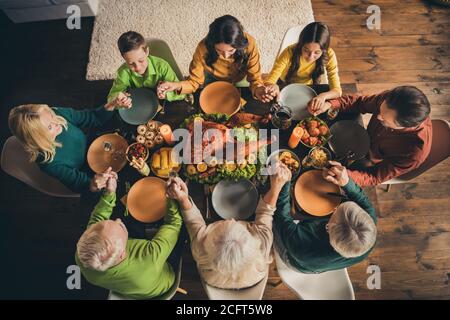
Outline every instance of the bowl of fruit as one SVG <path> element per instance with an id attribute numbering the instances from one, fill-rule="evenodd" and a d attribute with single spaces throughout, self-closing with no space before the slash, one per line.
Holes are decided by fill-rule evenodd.
<path id="1" fill-rule="evenodd" d="M 133 158 L 137 159 L 141 158 L 145 161 L 148 159 L 149 155 L 149 151 L 147 147 L 143 144 L 138 142 L 135 142 L 128 146 L 128 147 L 126 151 L 126 157 L 129 162 L 132 162 Z"/>
<path id="2" fill-rule="evenodd" d="M 329 128 L 327 124 L 322 120 L 316 117 L 312 117 L 301 120 L 297 126 L 303 129 L 303 133 L 300 141 L 304 145 L 310 148 L 317 146 L 323 146 L 327 143 L 331 136 Z"/>

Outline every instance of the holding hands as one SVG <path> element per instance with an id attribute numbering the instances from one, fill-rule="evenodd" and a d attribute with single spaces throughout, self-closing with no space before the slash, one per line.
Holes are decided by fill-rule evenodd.
<path id="1" fill-rule="evenodd" d="M 189 199 L 189 194 L 187 186 L 185 182 L 181 178 L 177 177 L 172 177 L 167 181 L 166 188 L 166 193 L 167 197 L 176 200 L 180 205 L 183 210 L 191 209 L 192 205 Z"/>
<path id="2" fill-rule="evenodd" d="M 342 187 L 346 185 L 349 181 L 349 177 L 348 174 L 347 169 L 338 162 L 332 161 L 328 161 L 331 166 L 330 168 L 323 168 L 322 173 L 324 179 Z"/>
<path id="3" fill-rule="evenodd" d="M 132 99 L 130 98 L 130 94 L 126 92 L 120 92 L 118 96 L 113 100 L 105 105 L 105 109 L 109 111 L 112 111 L 117 108 L 126 108 L 128 109 L 132 107 Z"/>
<path id="4" fill-rule="evenodd" d="M 112 193 L 116 191 L 117 185 L 118 174 L 112 170 L 110 166 L 105 172 L 97 174 L 91 179 L 90 190 L 90 191 L 95 192 L 97 192 L 105 188 L 107 192 Z"/>
<path id="5" fill-rule="evenodd" d="M 279 86 L 275 84 L 270 84 L 268 85 L 261 86 L 257 88 L 256 87 L 255 94 L 256 98 L 261 101 L 265 103 L 272 101 L 275 97 L 277 101 L 278 101 L 280 93 Z"/>
<path id="6" fill-rule="evenodd" d="M 162 81 L 164 82 L 160 82 L 157 87 L 157 95 L 159 99 L 165 99 L 166 97 L 166 93 L 169 92 L 176 91 L 180 91 L 181 89 L 181 84 L 178 82 L 170 82 Z"/>
<path id="7" fill-rule="evenodd" d="M 145 159 L 141 158 L 132 157 L 132 160 L 129 165 L 136 169 L 139 173 L 145 176 L 148 176 L 150 173 L 150 169 L 148 165 L 144 160 Z"/>
<path id="8" fill-rule="evenodd" d="M 319 95 L 310 100 L 308 104 L 308 110 L 312 115 L 316 116 L 325 112 L 331 107 L 330 103 L 326 101 L 325 97 L 323 95 L 319 94 Z"/>

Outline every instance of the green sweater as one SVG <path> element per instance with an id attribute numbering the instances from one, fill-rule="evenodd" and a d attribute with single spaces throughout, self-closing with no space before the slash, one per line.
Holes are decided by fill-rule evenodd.
<path id="1" fill-rule="evenodd" d="M 63 117 L 67 120 L 67 130 L 63 129 L 61 133 L 56 137 L 56 141 L 62 144 L 62 147 L 57 147 L 55 156 L 52 162 L 46 163 L 42 163 L 42 157 L 38 157 L 37 162 L 41 170 L 54 177 L 75 192 L 87 191 L 93 174 L 82 171 L 82 168 L 86 162 L 87 144 L 87 138 L 81 128 L 89 128 L 102 126 L 112 117 L 113 113 L 105 110 L 103 106 L 94 109 L 88 110 L 75 110 L 71 108 L 53 108 L 56 114 Z"/>
<path id="2" fill-rule="evenodd" d="M 75 258 L 76 262 L 85 278 L 92 284 L 108 289 L 130 298 L 141 299 L 156 297 L 161 295 L 169 290 L 173 284 L 175 279 L 175 274 L 167 259 L 174 248 L 177 242 L 181 227 L 182 221 L 178 204 L 172 200 L 168 200 L 168 211 L 164 218 L 164 223 L 152 240 L 128 239 L 126 247 L 126 258 L 120 263 L 104 271 L 97 271 L 84 267 L 81 263 L 76 253 Z M 116 198 L 116 193 L 103 195 L 93 211 L 89 220 L 88 227 L 93 224 L 109 219 L 115 206 Z"/>
<path id="3" fill-rule="evenodd" d="M 116 78 L 108 95 L 108 102 L 112 101 L 120 92 L 124 92 L 129 88 L 140 88 L 144 87 L 149 88 L 156 88 L 156 87 L 160 81 L 177 82 L 179 81 L 175 73 L 169 64 L 169 63 L 162 59 L 154 56 L 149 55 L 147 58 L 148 60 L 148 67 L 146 72 L 143 76 L 130 70 L 127 64 L 125 63 L 118 69 Z M 170 101 L 180 100 L 184 99 L 185 95 L 178 95 L 174 92 L 167 92 L 167 100 Z"/>
<path id="4" fill-rule="evenodd" d="M 352 258 L 346 258 L 337 253 L 331 245 L 328 232 L 326 230 L 326 224 L 328 223 L 329 217 L 308 220 L 302 221 L 296 224 L 290 214 L 290 182 L 283 187 L 277 202 L 277 208 L 274 217 L 274 227 L 281 238 L 281 240 L 287 250 L 289 263 L 300 271 L 306 273 L 319 273 L 332 270 L 342 269 L 362 261 L 368 256 L 370 251 L 358 257 Z M 376 213 L 370 201 L 361 188 L 350 179 L 348 184 L 343 188 L 349 200 L 356 203 L 370 215 L 375 222 L 377 222 Z"/>

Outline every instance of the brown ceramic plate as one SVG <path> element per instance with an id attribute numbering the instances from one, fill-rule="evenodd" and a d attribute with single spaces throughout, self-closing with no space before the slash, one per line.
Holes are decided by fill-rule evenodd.
<path id="1" fill-rule="evenodd" d="M 154 177 L 147 177 L 139 180 L 131 187 L 127 197 L 127 203 L 130 214 L 137 220 L 141 222 L 148 223 L 155 222 L 164 217 L 167 208 L 165 192 L 165 183 L 162 179 Z"/>
<path id="2" fill-rule="evenodd" d="M 99 137 L 93 141 L 88 150 L 87 157 L 87 161 L 90 168 L 96 173 L 103 173 L 108 167 L 112 167 L 112 171 L 118 172 L 127 164 L 126 155 L 125 157 L 128 146 L 127 142 L 121 135 L 115 134 L 106 134 Z"/>
<path id="3" fill-rule="evenodd" d="M 231 115 L 239 111 L 240 105 L 241 100 L 239 91 L 233 84 L 223 81 L 216 81 L 206 86 L 202 91 L 200 95 L 200 106 L 203 111 L 207 114 L 215 114 L 219 113 L 224 114 Z"/>
<path id="4" fill-rule="evenodd" d="M 296 181 L 294 189 L 294 194 L 297 205 L 306 212 L 315 216 L 324 216 L 328 215 L 340 204 L 341 198 L 333 196 L 327 195 L 327 193 L 341 193 L 340 188 L 336 185 L 325 180 L 322 176 L 321 170 L 311 170 L 302 174 Z"/>

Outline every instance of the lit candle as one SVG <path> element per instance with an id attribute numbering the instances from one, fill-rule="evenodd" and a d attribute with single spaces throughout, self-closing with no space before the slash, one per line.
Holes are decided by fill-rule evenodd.
<path id="1" fill-rule="evenodd" d="M 163 137 L 167 144 L 172 144 L 174 139 L 173 140 L 173 135 L 172 130 L 170 126 L 166 124 L 163 124 L 159 129 L 161 136 Z"/>
<path id="2" fill-rule="evenodd" d="M 299 127 L 295 127 L 294 130 L 293 130 L 288 142 L 288 146 L 292 149 L 295 149 L 299 143 L 302 136 L 303 136 L 304 132 L 303 128 Z"/>

